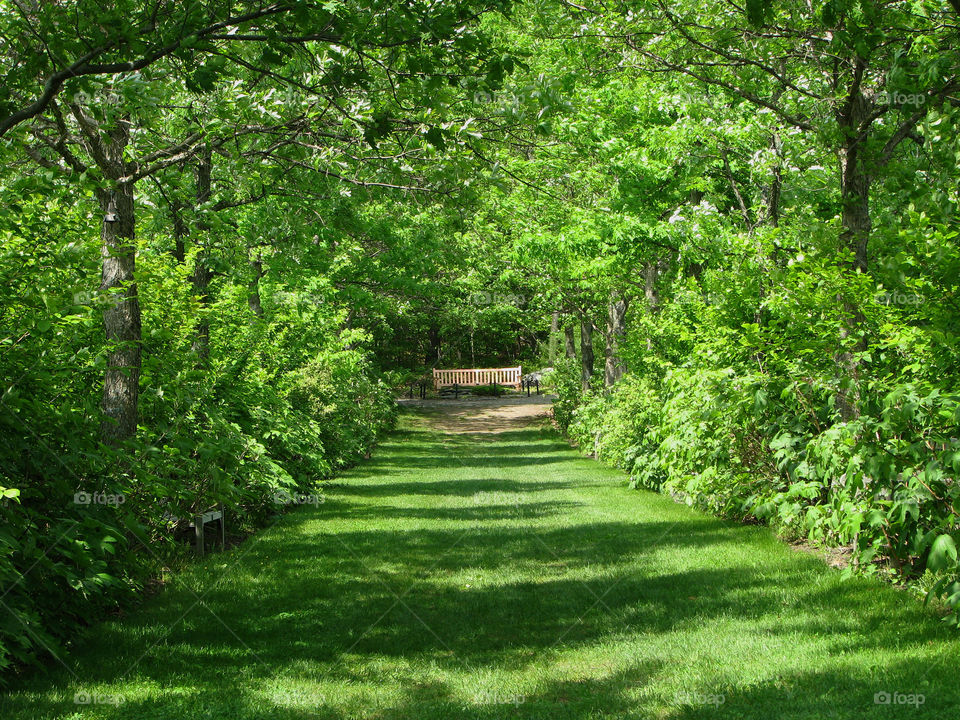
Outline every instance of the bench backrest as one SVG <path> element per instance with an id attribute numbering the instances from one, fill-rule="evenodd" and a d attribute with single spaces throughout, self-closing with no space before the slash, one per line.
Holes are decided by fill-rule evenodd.
<path id="1" fill-rule="evenodd" d="M 433 370 L 434 387 L 438 389 L 442 387 L 455 385 L 466 386 L 475 386 L 497 384 L 507 386 L 520 386 L 522 371 L 521 366 L 513 368 L 460 369 Z"/>

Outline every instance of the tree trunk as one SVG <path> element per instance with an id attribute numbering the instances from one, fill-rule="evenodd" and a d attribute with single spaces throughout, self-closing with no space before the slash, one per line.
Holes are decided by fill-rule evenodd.
<path id="1" fill-rule="evenodd" d="M 565 355 L 568 359 L 575 360 L 577 356 L 575 344 L 575 331 L 572 324 L 566 324 L 564 327 Z"/>
<path id="2" fill-rule="evenodd" d="M 782 166 L 780 161 L 782 145 L 778 131 L 774 131 L 770 139 L 770 147 L 776 159 L 771 171 L 770 183 L 766 191 L 764 200 L 765 206 L 765 222 L 772 227 L 778 227 L 780 218 L 780 202 L 782 191 Z M 768 314 L 765 310 L 765 303 L 769 293 L 768 288 L 770 284 L 766 270 L 763 266 L 766 259 L 761 239 L 757 238 L 756 245 L 757 261 L 761 271 L 758 275 L 758 292 L 757 303 L 754 313 L 754 321 L 760 327 L 765 327 L 768 322 Z M 759 367 L 763 367 L 766 357 L 766 353 L 759 349 L 754 354 L 754 358 Z M 771 260 L 776 265 L 781 265 L 780 249 L 775 245 Z"/>
<path id="3" fill-rule="evenodd" d="M 766 195 L 766 213 L 769 224 L 774 227 L 778 227 L 780 218 L 780 201 L 782 190 L 782 167 L 779 159 L 781 155 L 782 144 L 780 138 L 779 133 L 774 132 L 771 137 L 770 146 L 777 158 L 777 162 L 773 166 L 770 185 Z"/>
<path id="4" fill-rule="evenodd" d="M 853 253 L 852 270 L 866 272 L 868 265 L 867 252 L 872 226 L 869 207 L 869 198 L 871 179 L 864 166 L 858 141 L 855 141 L 841 151 L 841 172 L 842 224 L 843 229 L 841 237 L 846 247 Z"/>
<path id="5" fill-rule="evenodd" d="M 100 191 L 98 197 L 105 218 L 102 227 L 102 278 L 100 290 L 109 300 L 104 306 L 103 319 L 108 352 L 102 399 L 103 421 L 101 427 L 101 438 L 106 444 L 115 445 L 134 436 L 137 428 L 139 384 L 141 364 L 141 315 L 135 278 L 136 252 L 134 243 L 135 235 L 134 189 L 131 183 L 118 183 L 113 191 Z M 125 131 L 113 134 L 110 149 L 120 159 L 128 138 Z"/>
<path id="6" fill-rule="evenodd" d="M 255 259 L 250 262 L 252 274 L 252 278 L 249 284 L 248 307 L 255 317 L 262 318 L 264 313 L 261 304 L 260 285 L 260 281 L 264 276 L 262 259 L 262 255 L 258 252 Z"/>
<path id="7" fill-rule="evenodd" d="M 863 150 L 869 139 L 865 131 L 861 131 L 870 111 L 867 99 L 858 90 L 848 98 L 841 124 L 845 135 L 844 144 L 839 153 L 841 182 L 842 222 L 841 240 L 852 255 L 850 270 L 855 273 L 868 271 L 868 245 L 872 227 L 869 205 L 871 178 L 865 166 Z M 837 298 L 842 305 L 843 316 L 839 338 L 841 346 L 837 358 L 843 385 L 837 395 L 837 407 L 843 422 L 859 417 L 859 363 L 855 356 L 856 352 L 865 349 L 862 331 L 863 317 L 859 309 L 849 297 Z M 851 338 L 860 338 L 852 343 Z"/>
<path id="8" fill-rule="evenodd" d="M 171 205 L 171 210 L 173 221 L 173 231 L 175 243 L 173 254 L 177 262 L 182 265 L 185 261 L 186 254 L 185 239 L 187 234 L 187 230 L 181 212 L 181 208 L 176 205 Z"/>
<path id="9" fill-rule="evenodd" d="M 554 367 L 556 360 L 558 345 L 559 319 L 559 311 L 554 311 L 551 316 L 551 321 L 548 351 L 548 367 Z"/>
<path id="10" fill-rule="evenodd" d="M 213 274 L 209 264 L 208 252 L 205 246 L 207 238 L 201 236 L 199 250 L 196 256 L 194 271 L 191 278 L 194 292 L 201 306 L 201 316 L 197 323 L 191 349 L 198 357 L 202 364 L 206 364 L 209 358 L 210 322 L 207 313 L 210 298 L 209 287 Z M 196 201 L 198 209 L 209 200 L 211 191 L 212 153 L 208 146 L 200 155 L 196 177 Z M 197 224 L 197 231 L 202 234 L 209 230 L 209 224 L 201 220 Z"/>
<path id="11" fill-rule="evenodd" d="M 191 351 L 197 355 L 201 363 L 205 364 L 209 357 L 210 323 L 206 313 L 209 303 L 209 284 L 212 277 L 212 273 L 209 267 L 198 254 L 196 267 L 191 277 L 193 288 L 201 306 L 201 316 L 196 325 L 194 332 L 194 337 L 191 343 Z"/>
<path id="12" fill-rule="evenodd" d="M 431 366 L 436 367 L 440 364 L 442 350 L 441 345 L 440 332 L 438 326 L 431 326 L 428 332 L 429 347 L 425 356 L 425 364 Z"/>
<path id="13" fill-rule="evenodd" d="M 135 274 L 136 268 L 134 184 L 130 180 L 129 165 L 124 155 L 130 141 L 130 122 L 128 117 L 117 117 L 109 129 L 103 128 L 78 105 L 72 104 L 71 111 L 77 120 L 82 142 L 109 184 L 106 188 L 97 190 L 96 194 L 103 216 L 101 231 L 101 251 L 102 263 L 100 291 L 104 298 L 103 320 L 107 354 L 101 403 L 102 419 L 99 436 L 105 444 L 115 446 L 135 436 L 137 430 L 142 331 L 140 309 Z"/>
<path id="14" fill-rule="evenodd" d="M 594 353 L 592 341 L 592 334 L 594 327 L 592 322 L 587 316 L 581 316 L 581 371 L 582 389 L 585 393 L 590 390 L 594 366 Z"/>
<path id="15" fill-rule="evenodd" d="M 605 337 L 605 386 L 608 390 L 623 376 L 623 364 L 618 355 L 619 344 L 625 331 L 625 317 L 629 302 L 617 292 L 613 291 L 610 296 L 608 307 L 607 327 Z"/>

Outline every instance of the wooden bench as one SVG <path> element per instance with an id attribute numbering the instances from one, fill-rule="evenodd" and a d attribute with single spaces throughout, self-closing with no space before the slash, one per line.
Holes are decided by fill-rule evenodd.
<path id="1" fill-rule="evenodd" d="M 195 550 L 200 555 L 204 555 L 204 526 L 211 522 L 220 520 L 221 547 L 225 549 L 225 518 L 222 505 L 197 515 L 193 515 L 190 521 L 167 512 L 162 513 L 163 519 L 172 526 L 175 537 L 182 537 L 185 528 L 193 528 L 195 536 Z"/>
<path id="2" fill-rule="evenodd" d="M 490 385 L 500 385 L 520 390 L 521 384 L 522 370 L 520 366 L 512 368 L 460 369 L 433 370 L 434 389 L 439 390 L 444 387 L 454 386 L 461 387 L 470 387 Z"/>
<path id="3" fill-rule="evenodd" d="M 222 508 L 209 511 L 195 516 L 190 526 L 195 528 L 195 548 L 197 553 L 202 556 L 204 553 L 204 527 L 207 523 L 219 520 L 220 524 L 221 538 L 221 547 L 225 549 L 225 530 L 224 513 Z"/>

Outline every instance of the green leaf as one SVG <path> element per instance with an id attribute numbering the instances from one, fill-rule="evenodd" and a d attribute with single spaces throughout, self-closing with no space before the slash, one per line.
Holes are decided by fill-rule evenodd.
<path id="1" fill-rule="evenodd" d="M 957 562 L 958 552 L 955 542 L 951 536 L 947 534 L 942 534 L 936 538 L 932 544 L 929 556 L 927 562 L 927 567 L 934 572 L 955 567 Z"/>
<path id="2" fill-rule="evenodd" d="M 446 147 L 446 143 L 441 130 L 435 126 L 429 129 L 425 136 L 428 142 L 439 150 L 443 151 Z"/>

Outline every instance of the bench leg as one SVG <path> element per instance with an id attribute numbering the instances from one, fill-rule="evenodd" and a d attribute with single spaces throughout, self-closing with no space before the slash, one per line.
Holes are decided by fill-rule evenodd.
<path id="1" fill-rule="evenodd" d="M 196 516 L 194 521 L 195 529 L 195 549 L 198 555 L 203 556 L 204 552 L 204 541 L 203 520 L 202 516 Z"/>

